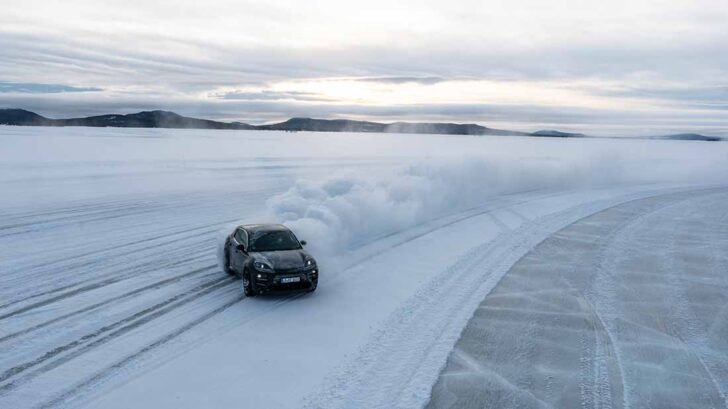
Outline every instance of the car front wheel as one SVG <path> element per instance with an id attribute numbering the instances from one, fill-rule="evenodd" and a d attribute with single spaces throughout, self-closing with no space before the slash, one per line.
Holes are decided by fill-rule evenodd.
<path id="1" fill-rule="evenodd" d="M 243 282 L 243 287 L 244 293 L 246 297 L 251 297 L 256 295 L 256 294 L 253 290 L 249 272 L 246 270 L 243 274 L 242 280 Z"/>

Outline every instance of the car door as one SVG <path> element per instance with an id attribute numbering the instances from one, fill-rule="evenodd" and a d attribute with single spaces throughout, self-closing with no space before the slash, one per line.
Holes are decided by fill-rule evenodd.
<path id="1" fill-rule="evenodd" d="M 232 255 L 231 259 L 233 266 L 235 270 L 242 273 L 246 260 L 247 262 L 248 255 L 247 251 L 248 247 L 248 234 L 246 230 L 242 228 L 238 228 L 234 234 L 233 247 L 230 254 Z M 238 249 L 238 244 L 242 244 L 245 247 L 246 251 Z"/>

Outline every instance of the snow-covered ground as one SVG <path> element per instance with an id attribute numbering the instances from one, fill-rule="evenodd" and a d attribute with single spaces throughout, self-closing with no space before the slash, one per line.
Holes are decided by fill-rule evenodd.
<path id="1" fill-rule="evenodd" d="M 228 131 L 0 127 L 0 407 L 278 407 L 416 407 L 425 405 L 446 359 L 474 310 L 519 258 L 553 233 L 586 216 L 629 200 L 687 191 L 728 182 L 728 144 L 703 142 L 349 134 L 324 134 Z M 309 242 L 321 265 L 321 283 L 316 293 L 243 299 L 240 285 L 218 269 L 216 251 L 220 237 L 238 222 L 283 221 Z"/>

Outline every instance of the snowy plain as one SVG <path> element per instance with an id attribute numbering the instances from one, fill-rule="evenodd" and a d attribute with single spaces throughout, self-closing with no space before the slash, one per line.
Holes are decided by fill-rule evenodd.
<path id="1" fill-rule="evenodd" d="M 189 407 L 420 407 L 425 405 L 453 346 L 476 308 L 516 262 L 545 239 L 574 222 L 608 208 L 632 200 L 724 185 L 728 180 L 728 143 L 642 140 L 303 133 L 228 131 L 0 127 L 0 407 Z M 321 283 L 316 293 L 244 299 L 240 283 L 227 277 L 218 266 L 218 242 L 236 223 L 283 222 L 309 243 L 321 266 Z"/>

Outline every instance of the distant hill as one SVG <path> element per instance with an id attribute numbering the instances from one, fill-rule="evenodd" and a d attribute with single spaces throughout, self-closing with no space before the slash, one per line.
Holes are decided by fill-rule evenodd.
<path id="1" fill-rule="evenodd" d="M 341 119 L 330 120 L 307 118 L 292 118 L 284 122 L 274 124 L 258 126 L 256 129 L 295 131 L 330 132 L 361 132 L 384 133 L 427 134 L 485 135 L 520 135 L 525 136 L 529 134 L 519 132 L 493 129 L 474 124 L 434 123 L 416 123 L 398 122 L 389 124 L 373 122 Z"/>
<path id="2" fill-rule="evenodd" d="M 257 129 L 266 130 L 301 131 L 324 132 L 373 132 L 378 133 L 385 132 L 386 124 L 371 122 L 340 119 L 334 120 L 329 120 L 306 118 L 293 118 L 280 123 L 258 126 Z"/>
<path id="3" fill-rule="evenodd" d="M 540 130 L 529 134 L 532 136 L 553 137 L 568 138 L 581 137 L 585 137 L 586 135 L 579 133 L 573 133 L 563 132 L 555 130 Z"/>
<path id="4" fill-rule="evenodd" d="M 264 130 L 327 132 L 353 132 L 429 134 L 478 135 L 510 135 L 529 136 L 527 133 L 513 131 L 494 129 L 475 124 L 435 123 L 417 123 L 397 122 L 392 124 L 342 119 L 331 120 L 307 118 L 293 118 L 280 123 L 256 126 L 238 122 L 229 123 L 181 116 L 173 112 L 157 110 L 122 115 L 114 114 L 68 119 L 50 119 L 29 111 L 20 109 L 0 109 L 0 125 L 35 126 L 75 126 L 98 127 L 172 128 L 213 129 Z"/>
<path id="5" fill-rule="evenodd" d="M 186 117 L 167 111 L 156 110 L 152 111 L 145 111 L 133 114 L 120 115 L 114 114 L 87 117 L 83 118 L 57 119 L 50 119 L 29 111 L 18 109 L 0 109 L 0 124 L 7 125 L 30 126 L 75 126 L 98 127 L 122 127 L 145 128 L 183 128 L 206 129 L 257 129 L 254 126 L 242 123 L 229 123 Z"/>
<path id="6" fill-rule="evenodd" d="M 82 126 L 105 127 L 124 127 L 147 128 L 182 128 L 205 129 L 256 129 L 253 126 L 241 123 L 229 123 L 186 117 L 177 114 L 173 112 L 156 110 L 157 111 L 146 111 L 133 114 L 121 115 L 105 115 L 71 119 L 59 120 L 63 122 L 62 126 Z"/>
<path id="7" fill-rule="evenodd" d="M 723 138 L 713 136 L 709 136 L 693 133 L 684 133 L 680 134 L 675 134 L 663 136 L 656 137 L 653 139 L 679 140 L 696 141 L 721 141 Z"/>
<path id="8" fill-rule="evenodd" d="M 19 109 L 0 109 L 0 124 L 7 125 L 36 126 L 52 126 L 55 124 L 55 120 L 49 119 L 30 111 Z"/>
<path id="9" fill-rule="evenodd" d="M 527 133 L 489 128 L 475 124 L 436 123 L 415 123 L 397 122 L 386 126 L 385 132 L 398 133 L 435 134 L 449 134 L 472 135 L 493 135 L 516 136 L 527 136 Z"/>

